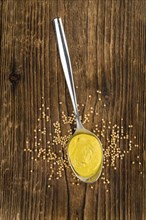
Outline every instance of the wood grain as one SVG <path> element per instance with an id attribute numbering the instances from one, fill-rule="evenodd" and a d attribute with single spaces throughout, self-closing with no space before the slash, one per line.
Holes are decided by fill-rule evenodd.
<path id="1" fill-rule="evenodd" d="M 146 45 L 146 1 L 142 0 L 127 1 L 111 0 L 39 0 L 0 0 L 0 39 L 1 43 L 0 52 L 0 105 L 0 220 L 29 220 L 46 219 L 61 220 L 68 219 L 129 220 L 146 220 L 146 189 L 145 172 L 146 168 L 145 131 L 145 97 Z M 85 105 L 80 112 L 82 116 L 90 111 L 91 106 L 95 109 L 87 128 L 91 129 L 103 118 L 107 121 L 111 121 L 112 125 L 121 123 L 121 117 L 124 121 L 124 129 L 128 129 L 128 124 L 133 124 L 133 132 L 137 138 L 138 148 L 133 148 L 130 154 L 126 154 L 123 160 L 117 161 L 117 168 L 116 172 L 111 166 L 106 166 L 104 171 L 110 180 L 109 190 L 107 193 L 101 178 L 92 187 L 82 183 L 78 186 L 72 184 L 72 177 L 70 169 L 65 169 L 64 175 L 60 180 L 54 179 L 50 188 L 48 188 L 48 181 L 49 169 L 46 161 L 40 161 L 39 166 L 31 159 L 31 155 L 24 152 L 27 139 L 33 144 L 35 126 L 40 113 L 39 109 L 42 104 L 42 97 L 44 97 L 45 107 L 50 106 L 50 123 L 41 122 L 41 130 L 45 125 L 47 132 L 43 144 L 44 149 L 48 149 L 46 142 L 49 138 L 49 133 L 54 134 L 53 122 L 57 121 L 61 122 L 62 131 L 64 135 L 70 127 L 62 122 L 61 111 L 68 115 L 72 114 L 72 106 L 65 82 L 58 55 L 52 23 L 52 19 L 57 16 L 62 17 L 69 47 L 73 69 L 77 95 L 79 106 Z M 102 99 L 106 105 L 106 109 L 101 108 L 96 90 L 101 91 Z M 133 169 L 132 161 L 136 161 L 136 154 L 140 157 L 141 164 L 136 163 Z M 107 145 L 107 140 L 102 139 L 105 149 Z M 101 118 L 95 115 L 97 110 Z M 55 148 L 56 155 L 59 149 Z M 41 134 L 37 133 L 38 139 Z"/>

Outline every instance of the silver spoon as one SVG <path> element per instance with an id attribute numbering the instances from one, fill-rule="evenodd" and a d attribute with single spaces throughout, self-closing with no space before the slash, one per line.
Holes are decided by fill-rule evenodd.
<path id="1" fill-rule="evenodd" d="M 76 176 L 82 181 L 87 183 L 91 183 L 96 181 L 99 177 L 101 173 L 102 167 L 103 156 L 102 149 L 102 145 L 100 141 L 95 134 L 84 128 L 80 120 L 79 114 L 77 106 L 76 96 L 73 78 L 71 63 L 68 48 L 66 39 L 61 18 L 56 17 L 53 21 L 54 26 L 55 30 L 59 53 L 62 66 L 69 91 L 74 111 L 76 118 L 76 123 L 77 125 L 76 130 L 74 134 L 70 140 L 68 144 L 68 159 L 71 167 Z"/>

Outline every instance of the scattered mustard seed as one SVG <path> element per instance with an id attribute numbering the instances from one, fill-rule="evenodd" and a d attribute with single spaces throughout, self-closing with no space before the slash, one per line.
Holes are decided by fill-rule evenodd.
<path id="1" fill-rule="evenodd" d="M 69 116 L 66 115 L 64 111 L 62 111 L 61 116 L 62 121 L 65 126 L 66 123 L 69 128 L 66 134 L 62 134 L 61 122 L 57 121 L 53 123 L 53 127 L 54 131 L 50 134 L 45 125 L 49 122 L 50 116 L 43 110 L 45 109 L 49 110 L 49 107 L 45 107 L 44 98 L 43 96 L 41 106 L 46 108 L 39 108 L 40 112 L 40 117 L 38 117 L 36 125 L 33 130 L 34 134 L 33 137 L 33 141 L 27 138 L 26 143 L 24 150 L 25 154 L 30 154 L 30 158 L 36 162 L 38 162 L 34 164 L 39 164 L 40 161 L 46 161 L 47 163 L 49 175 L 48 176 L 48 183 L 53 179 L 58 180 L 64 176 L 64 172 L 66 169 L 71 172 L 67 158 L 67 144 L 72 134 L 72 130 L 69 125 L 76 125 L 75 114 L 73 113 Z M 123 118 L 120 119 L 122 125 L 116 124 L 116 122 L 113 126 L 111 121 L 107 121 L 104 117 L 100 118 L 99 116 L 98 122 L 93 128 L 93 132 L 100 138 L 102 143 L 104 143 L 103 148 L 104 159 L 103 162 L 103 170 L 101 174 L 101 180 L 104 184 L 107 193 L 110 190 L 106 188 L 109 187 L 110 181 L 108 177 L 107 178 L 106 168 L 111 167 L 116 171 L 119 167 L 117 162 L 124 159 L 126 154 L 128 154 L 134 149 L 133 147 L 139 148 L 139 146 L 136 142 L 135 144 L 136 138 L 135 134 L 132 138 L 132 131 L 133 125 L 131 124 L 127 126 L 130 128 L 130 132 L 124 130 L 123 122 Z M 90 112 L 84 114 L 82 118 L 83 124 L 88 123 L 92 120 L 94 109 L 93 107 L 90 107 Z M 72 185 L 76 186 L 80 186 L 80 181 L 72 173 Z M 98 98 L 99 101 L 103 101 L 104 105 L 102 106 L 106 107 L 105 100 L 102 100 L 102 96 Z M 137 155 L 138 163 L 140 165 L 142 164 L 139 159 L 139 155 Z M 101 91 L 97 90 L 97 94 L 101 94 Z M 96 112 L 94 116 L 98 116 L 99 112 Z M 52 186 L 48 184 L 48 189 Z M 136 162 L 132 161 L 133 166 Z M 93 96 L 89 95 L 89 99 Z M 31 174 L 34 170 L 30 170 Z M 85 106 L 82 102 L 82 107 Z M 58 103 L 62 105 L 62 102 Z M 92 190 L 93 186 L 90 187 Z M 45 138 L 47 140 L 44 142 Z M 139 172 L 142 174 L 142 171 Z"/>

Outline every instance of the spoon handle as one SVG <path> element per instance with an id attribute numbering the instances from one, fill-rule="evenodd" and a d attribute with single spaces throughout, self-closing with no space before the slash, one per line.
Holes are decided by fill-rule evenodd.
<path id="1" fill-rule="evenodd" d="M 77 124 L 77 128 L 81 128 L 83 127 L 80 121 L 77 105 L 76 95 L 75 90 L 73 76 L 72 72 L 72 68 L 70 59 L 69 52 L 66 39 L 64 30 L 61 18 L 55 18 L 53 21 L 54 26 L 55 30 L 58 47 L 60 58 L 61 62 L 65 77 L 68 88 L 70 95 L 72 103 L 76 118 Z"/>

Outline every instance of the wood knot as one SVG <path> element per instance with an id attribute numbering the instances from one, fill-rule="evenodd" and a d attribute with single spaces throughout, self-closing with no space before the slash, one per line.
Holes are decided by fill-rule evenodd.
<path id="1" fill-rule="evenodd" d="M 20 68 L 20 65 L 19 67 L 15 60 L 14 59 L 11 67 L 12 68 L 10 73 L 9 76 L 9 81 L 14 85 L 15 85 L 20 81 L 21 77 L 20 70 L 19 72 Z"/>
<path id="2" fill-rule="evenodd" d="M 12 72 L 11 74 L 10 72 L 9 79 L 12 84 L 17 84 L 21 78 L 21 77 L 20 73 L 15 72 Z"/>

